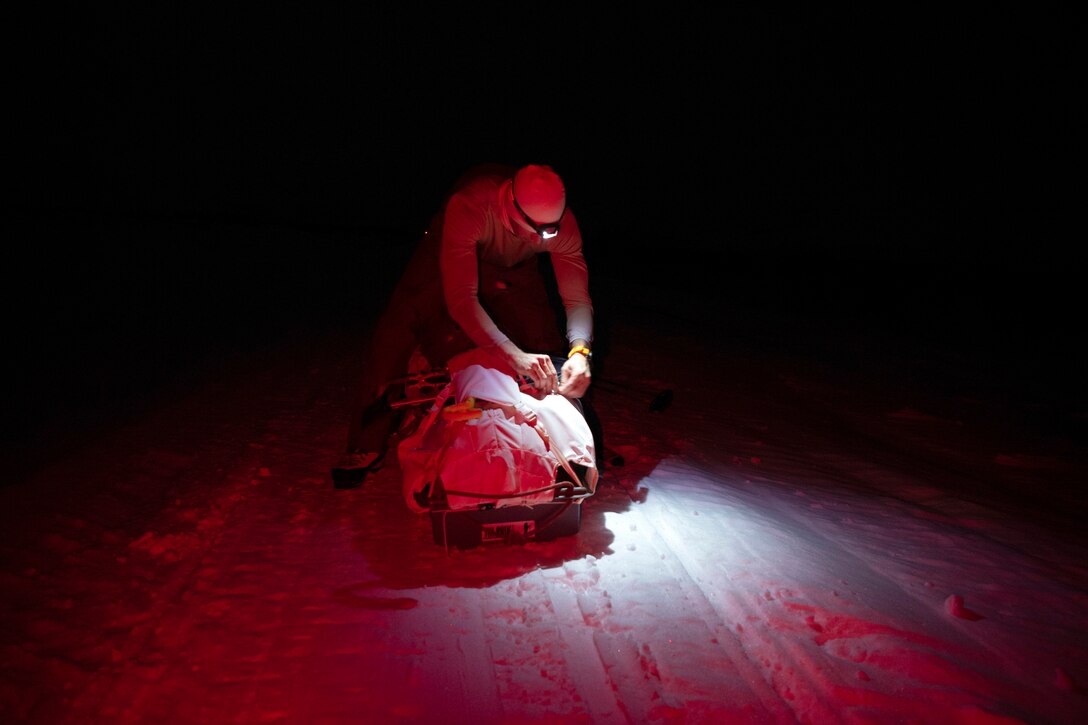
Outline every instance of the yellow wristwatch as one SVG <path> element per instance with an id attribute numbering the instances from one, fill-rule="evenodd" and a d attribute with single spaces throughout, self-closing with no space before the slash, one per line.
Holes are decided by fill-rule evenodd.
<path id="1" fill-rule="evenodd" d="M 569 352 L 567 357 L 569 359 L 576 354 L 580 354 L 585 356 L 588 362 L 592 362 L 592 352 L 587 346 L 579 345 L 572 348 Z"/>

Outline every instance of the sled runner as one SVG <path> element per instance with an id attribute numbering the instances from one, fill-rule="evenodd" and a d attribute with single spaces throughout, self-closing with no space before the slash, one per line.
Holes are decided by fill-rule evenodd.
<path id="1" fill-rule="evenodd" d="M 555 394 L 538 398 L 521 391 L 513 376 L 483 365 L 469 364 L 450 370 L 428 371 L 396 381 L 404 385 L 404 397 L 390 404 L 405 413 L 398 435 L 397 451 L 403 478 L 403 497 L 410 510 L 430 515 L 435 544 L 470 549 L 484 543 L 542 541 L 575 534 L 580 530 L 582 502 L 594 493 L 598 476 L 592 434 L 578 403 Z"/>

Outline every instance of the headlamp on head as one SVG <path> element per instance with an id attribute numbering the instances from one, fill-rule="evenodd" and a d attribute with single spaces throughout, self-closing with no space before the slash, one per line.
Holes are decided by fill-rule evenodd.
<path id="1" fill-rule="evenodd" d="M 514 206 L 526 224 L 545 240 L 555 237 L 559 233 L 560 223 L 566 211 L 565 188 L 560 178 L 549 166 L 527 165 L 517 172 L 512 182 L 511 191 Z M 536 221 L 541 219 L 554 221 L 544 222 Z"/>
<path id="2" fill-rule="evenodd" d="M 513 198 L 515 208 L 520 214 L 524 222 L 545 240 L 550 239 L 558 235 L 562 214 L 558 221 L 546 224 L 540 224 L 534 221 L 519 204 L 516 195 Z"/>

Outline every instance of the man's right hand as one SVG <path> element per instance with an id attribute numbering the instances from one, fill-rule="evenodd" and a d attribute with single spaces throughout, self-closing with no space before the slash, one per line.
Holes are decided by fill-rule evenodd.
<path id="1" fill-rule="evenodd" d="M 550 355 L 541 353 L 527 353 L 516 348 L 507 351 L 508 362 L 517 374 L 531 380 L 534 388 L 543 393 L 558 392 L 558 377 Z"/>

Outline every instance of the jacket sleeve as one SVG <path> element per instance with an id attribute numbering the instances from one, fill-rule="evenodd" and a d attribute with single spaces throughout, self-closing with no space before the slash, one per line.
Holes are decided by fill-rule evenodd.
<path id="1" fill-rule="evenodd" d="M 478 346 L 483 347 L 502 343 L 509 339 L 500 330 L 481 305 L 478 296 L 478 270 L 477 241 L 485 233 L 486 217 L 482 209 L 476 208 L 465 198 L 456 194 L 450 198 L 445 211 L 441 242 L 440 263 L 444 298 L 450 316 Z"/>
<path id="2" fill-rule="evenodd" d="M 550 255 L 557 282 L 557 288 L 565 309 L 567 336 L 568 342 L 578 339 L 592 341 L 593 327 L 593 309 L 588 287 L 588 269 L 582 252 L 582 239 L 579 228 L 572 212 L 568 210 L 567 217 L 563 222 L 560 241 L 551 251 Z"/>

